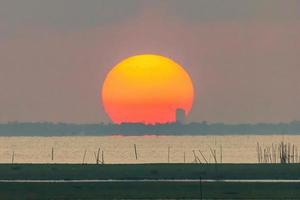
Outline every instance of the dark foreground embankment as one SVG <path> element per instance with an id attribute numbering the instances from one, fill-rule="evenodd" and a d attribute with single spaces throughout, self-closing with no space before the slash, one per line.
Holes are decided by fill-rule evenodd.
<path id="1" fill-rule="evenodd" d="M 233 199 L 298 199 L 300 196 L 300 183 L 248 183 L 220 182 L 188 182 L 124 182 L 74 183 L 0 183 L 0 195 L 1 199 L 194 199 L 204 198 Z M 105 180 L 110 179 L 127 180 L 158 179 L 200 179 L 210 179 L 219 180 L 226 179 L 228 180 L 241 179 L 247 180 L 262 179 L 300 180 L 300 164 L 241 164 L 209 164 L 205 165 L 195 164 L 155 164 L 133 165 L 93 165 L 53 164 L 49 165 L 25 164 L 17 164 L 13 165 L 3 164 L 0 167 L 0 179 L 5 180 Z"/>
<path id="2" fill-rule="evenodd" d="M 5 180 L 19 179 L 44 180 L 67 180 L 74 179 L 78 180 L 83 179 L 87 180 L 106 179 L 159 179 L 199 179 L 200 176 L 203 179 L 291 179 L 300 179 L 300 164 L 118 164 L 93 165 L 71 164 L 0 164 L 0 179 Z"/>
<path id="3" fill-rule="evenodd" d="M 53 200 L 60 199 L 68 200 L 87 199 L 91 200 L 108 199 L 201 199 L 200 183 L 169 183 L 150 183 L 25 183 L 0 183 L 0 192 L 1 200 L 11 199 L 18 200 L 23 199 L 38 200 L 49 199 Z M 202 195 L 203 199 L 299 199 L 300 195 L 300 184 L 290 183 L 231 183 L 216 182 L 212 183 L 202 183 Z"/>

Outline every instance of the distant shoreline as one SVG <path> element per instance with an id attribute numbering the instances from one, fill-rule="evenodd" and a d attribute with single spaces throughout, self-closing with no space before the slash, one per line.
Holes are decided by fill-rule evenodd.
<path id="1" fill-rule="evenodd" d="M 57 123 L 21 123 L 17 122 L 4 124 L 0 124 L 0 136 L 110 136 L 115 135 L 130 136 L 151 135 L 166 136 L 170 135 L 177 136 L 184 135 L 188 136 L 203 135 L 287 135 L 300 135 L 300 121 L 295 121 L 290 123 L 280 123 L 276 124 L 268 123 L 246 124 L 233 124 L 215 123 L 209 124 L 205 122 L 185 124 L 174 123 L 162 124 L 148 125 L 141 123 L 106 124 L 79 124 Z"/>

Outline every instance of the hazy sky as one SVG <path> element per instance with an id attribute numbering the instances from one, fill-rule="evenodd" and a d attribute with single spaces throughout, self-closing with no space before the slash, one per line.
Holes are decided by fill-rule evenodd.
<path id="1" fill-rule="evenodd" d="M 137 54 L 151 53 L 164 55 L 171 58 L 185 67 L 192 77 L 196 91 L 196 98 L 192 112 L 189 117 L 189 121 L 201 121 L 234 123 L 245 122 L 286 122 L 300 119 L 300 0 L 150 0 L 7 0 L 0 0 L 0 122 L 15 121 L 58 121 L 79 123 L 109 121 L 100 103 L 99 91 L 107 72 L 122 59 Z"/>

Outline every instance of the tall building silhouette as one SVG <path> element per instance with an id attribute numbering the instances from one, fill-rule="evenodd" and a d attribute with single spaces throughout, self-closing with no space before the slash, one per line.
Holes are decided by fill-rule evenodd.
<path id="1" fill-rule="evenodd" d="M 176 110 L 176 123 L 183 124 L 185 123 L 185 110 L 183 109 L 179 108 L 177 109 Z"/>

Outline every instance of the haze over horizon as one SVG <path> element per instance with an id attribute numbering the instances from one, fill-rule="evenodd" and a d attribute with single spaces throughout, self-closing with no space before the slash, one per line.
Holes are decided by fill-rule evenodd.
<path id="1" fill-rule="evenodd" d="M 234 123 L 251 122 L 288 122 L 300 119 L 300 58 L 300 0 L 253 0 L 249 1 L 231 0 L 224 1 L 212 0 L 167 0 L 163 1 L 131 0 L 90 0 L 86 1 L 76 0 L 2 0 L 0 5 L 0 123 L 11 121 L 36 121 L 90 123 L 105 122 L 109 121 L 100 103 L 99 91 L 106 75 L 113 66 L 124 58 L 139 54 L 159 54 L 173 59 L 188 71 L 193 81 L 196 95 L 189 122 L 200 121 Z"/>

